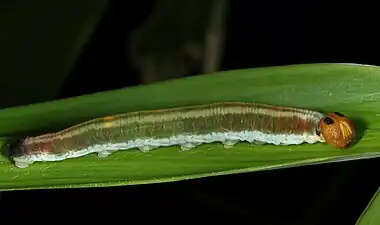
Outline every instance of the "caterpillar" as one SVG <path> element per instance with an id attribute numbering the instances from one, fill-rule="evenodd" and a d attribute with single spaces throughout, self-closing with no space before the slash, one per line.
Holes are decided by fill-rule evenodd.
<path id="1" fill-rule="evenodd" d="M 208 104 L 132 112 L 98 118 L 87 121 L 53 133 L 48 133 L 43 135 L 18 138 L 10 147 L 10 154 L 16 167 L 25 168 L 34 162 L 53 161 L 61 161 L 66 159 L 80 157 L 92 153 L 97 153 L 99 157 L 106 157 L 116 151 L 136 148 L 143 152 L 147 152 L 153 149 L 165 146 L 179 145 L 181 151 L 186 151 L 204 143 L 221 142 L 225 148 L 231 148 L 240 141 L 256 144 L 295 145 L 306 143 L 312 144 L 319 142 L 325 142 L 335 148 L 342 149 L 347 148 L 355 138 L 354 123 L 341 113 L 335 112 L 324 114 L 320 112 L 298 108 L 274 106 L 265 104 L 246 102 L 218 102 Z"/>

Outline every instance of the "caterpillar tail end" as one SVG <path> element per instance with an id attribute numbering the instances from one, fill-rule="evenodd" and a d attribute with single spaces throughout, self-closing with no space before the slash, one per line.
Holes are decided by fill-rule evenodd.
<path id="1" fill-rule="evenodd" d="M 18 138 L 9 142 L 8 147 L 9 145 L 9 154 L 10 158 L 14 161 L 15 166 L 19 168 L 27 168 L 30 164 L 34 163 L 27 157 L 25 145 L 25 138 Z"/>

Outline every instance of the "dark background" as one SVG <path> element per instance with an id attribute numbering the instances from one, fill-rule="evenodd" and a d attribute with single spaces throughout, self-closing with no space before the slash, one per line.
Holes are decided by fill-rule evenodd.
<path id="1" fill-rule="evenodd" d="M 243 224 L 306 224 L 310 225 L 329 224 L 354 224 L 380 184 L 378 176 L 379 159 L 367 160 L 243 174 L 214 177 L 171 183 L 105 188 L 53 190 L 18 191 L 2 193 L 0 212 L 15 221 L 22 219 L 43 221 L 73 221 L 80 222 L 77 217 L 92 223 L 101 219 L 110 223 L 171 222 L 181 223 L 188 222 Z M 226 45 L 221 70 L 305 63 L 341 62 L 380 65 L 379 52 L 378 16 L 376 4 L 369 5 L 364 1 L 350 3 L 346 1 L 230 1 L 226 34 Z M 131 33 L 149 14 L 154 1 L 131 1 L 113 0 L 84 49 L 71 74 L 65 81 L 58 98 L 68 97 L 132 86 L 139 84 L 139 72 L 127 64 L 127 55 L 123 46 Z M 53 215 L 49 220 L 47 215 Z"/>

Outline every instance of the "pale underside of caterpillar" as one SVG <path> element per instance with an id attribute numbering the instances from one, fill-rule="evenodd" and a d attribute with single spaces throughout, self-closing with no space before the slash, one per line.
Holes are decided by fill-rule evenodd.
<path id="1" fill-rule="evenodd" d="M 310 110 L 286 107 L 279 107 L 256 103 L 240 102 L 222 102 L 210 104 L 146 111 L 130 112 L 117 115 L 94 119 L 57 132 L 33 137 L 27 137 L 20 139 L 11 148 L 11 155 L 17 167 L 24 168 L 35 162 L 42 161 L 59 161 L 83 156 L 92 153 L 97 153 L 99 157 L 105 157 L 116 151 L 136 148 L 144 152 L 160 147 L 179 145 L 181 150 L 185 151 L 205 143 L 221 142 L 225 148 L 230 148 L 240 141 L 244 141 L 256 144 L 293 145 L 304 143 L 310 143 L 325 142 L 324 134 L 320 124 L 329 117 L 322 113 Z"/>

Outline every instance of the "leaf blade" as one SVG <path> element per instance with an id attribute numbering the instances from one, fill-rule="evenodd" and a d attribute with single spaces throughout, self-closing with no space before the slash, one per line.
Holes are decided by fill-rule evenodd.
<path id="1" fill-rule="evenodd" d="M 380 186 L 367 206 L 358 220 L 356 224 L 357 225 L 373 225 L 380 224 Z"/>
<path id="2" fill-rule="evenodd" d="M 376 103 L 380 98 L 377 88 L 380 83 L 380 68 L 355 65 L 331 64 L 310 64 L 228 71 L 209 75 L 167 81 L 150 85 L 136 87 L 21 107 L 0 110 L 0 135 L 5 136 L 22 134 L 35 131 L 50 131 L 61 128 L 96 117 L 130 111 L 223 101 L 251 101 L 279 105 L 307 108 L 323 111 L 339 111 L 358 120 L 358 128 L 363 137 L 357 145 L 345 151 L 339 151 L 323 144 L 280 147 L 266 145 L 253 147 L 245 143 L 241 143 L 231 150 L 224 150 L 220 144 L 208 144 L 191 151 L 179 153 L 177 147 L 164 148 L 148 153 L 141 153 L 136 150 L 120 151 L 102 160 L 95 155 L 54 163 L 37 163 L 23 170 L 14 167 L 8 159 L 0 157 L 0 189 L 6 190 L 63 187 L 77 187 L 121 185 L 171 181 L 216 175 L 248 172 L 293 166 L 310 165 L 317 163 L 364 158 L 378 157 L 380 153 L 376 139 L 380 135 L 378 115 L 379 107 Z"/>

